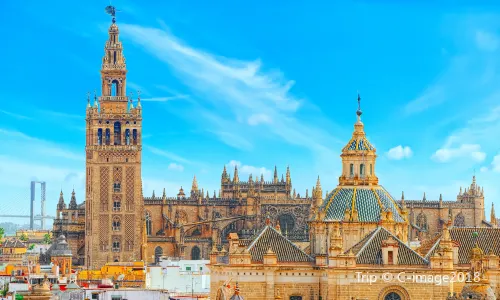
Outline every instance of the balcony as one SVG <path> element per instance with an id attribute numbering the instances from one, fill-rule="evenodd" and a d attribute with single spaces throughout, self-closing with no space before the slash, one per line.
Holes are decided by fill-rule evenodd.
<path id="1" fill-rule="evenodd" d="M 120 252 L 120 248 L 112 248 L 112 252 Z"/>
<path id="2" fill-rule="evenodd" d="M 115 227 L 117 226 L 113 227 L 112 226 L 112 231 L 120 231 L 120 227 Z"/>
<path id="3" fill-rule="evenodd" d="M 129 101 L 129 97 L 127 96 L 100 96 L 99 99 L 101 101 L 106 101 L 123 102 L 127 102 Z"/>
<path id="4" fill-rule="evenodd" d="M 113 207 L 112 211 L 113 210 L 115 212 L 120 212 L 121 211 L 121 207 L 117 206 L 119 207 Z"/>

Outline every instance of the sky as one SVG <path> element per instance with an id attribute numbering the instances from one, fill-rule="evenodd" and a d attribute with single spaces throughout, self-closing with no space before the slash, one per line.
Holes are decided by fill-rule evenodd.
<path id="1" fill-rule="evenodd" d="M 303 196 L 320 177 L 324 193 L 336 187 L 341 170 L 339 153 L 351 137 L 359 92 L 366 134 L 378 153 L 376 172 L 382 185 L 398 200 L 403 190 L 407 199 L 435 199 L 455 200 L 460 187 L 469 186 L 475 173 L 479 185 L 484 187 L 487 220 L 492 202 L 498 203 L 500 195 L 500 141 L 500 5 L 487 1 L 356 1 L 193 1 L 149 1 L 113 0 L 128 70 L 127 93 L 141 91 L 143 111 L 143 192 L 149 197 L 155 189 L 157 196 L 165 188 L 168 196 L 174 196 L 181 186 L 188 190 L 195 174 L 200 187 L 212 192 L 220 188 L 220 177 L 224 164 L 232 171 L 237 164 L 241 179 L 262 174 L 269 181 L 275 165 L 281 175 L 290 166 L 293 187 Z M 47 182 L 47 212 L 53 216 L 61 188 L 68 203 L 73 188 L 79 203 L 84 200 L 84 172 L 85 110 L 88 92 L 100 94 L 100 66 L 111 18 L 103 12 L 108 1 L 68 1 L 2 0 L 0 4 L 0 33 L 3 41 L 0 56 L 2 66 L 0 120 L 0 214 L 15 213 L 28 214 L 30 180 Z M 36 211 L 40 211 L 38 197 Z"/>

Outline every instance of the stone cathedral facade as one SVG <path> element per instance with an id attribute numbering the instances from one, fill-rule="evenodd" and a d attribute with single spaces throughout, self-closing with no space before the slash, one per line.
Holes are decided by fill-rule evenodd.
<path id="1" fill-rule="evenodd" d="M 64 235 L 73 254 L 73 263 L 95 269 L 108 262 L 143 260 L 152 263 L 162 256 L 190 259 L 208 259 L 213 249 L 228 249 L 231 234 L 237 234 L 239 245 L 248 245 L 270 224 L 278 225 L 280 234 L 306 255 L 300 257 L 313 257 L 321 264 L 325 263 L 333 245 L 340 252 L 350 248 L 381 225 L 396 238 L 405 243 L 416 241 L 424 245 L 436 240 L 450 220 L 456 228 L 473 226 L 496 227 L 496 220 L 493 213 L 490 223 L 484 219 L 484 193 L 473 180 L 470 188 L 460 192 L 456 201 L 434 200 L 396 200 L 377 182 L 375 149 L 366 138 L 362 123 L 357 123 L 352 138 L 342 152 L 343 169 L 337 188 L 324 195 L 319 178 L 311 190 L 300 195 L 293 189 L 291 171 L 287 166 L 285 173 L 280 175 L 276 166 L 272 178 L 266 180 L 260 173 L 241 179 L 237 169 L 222 169 L 220 191 L 211 193 L 201 188 L 194 177 L 189 190 L 165 191 L 149 196 L 143 195 L 141 174 L 142 138 L 142 107 L 139 95 L 135 101 L 126 95 L 127 67 L 117 24 L 113 21 L 109 28 L 101 70 L 101 96 L 89 97 L 86 112 L 86 191 L 82 202 L 78 202 L 74 191 L 67 206 L 62 190 L 59 199 L 53 229 L 53 236 Z"/>

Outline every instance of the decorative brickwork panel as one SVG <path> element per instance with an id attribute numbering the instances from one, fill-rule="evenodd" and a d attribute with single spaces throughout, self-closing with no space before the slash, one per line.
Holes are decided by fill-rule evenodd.
<path id="1" fill-rule="evenodd" d="M 109 167 L 104 166 L 100 168 L 100 180 L 101 178 L 100 187 L 100 200 L 101 208 L 100 206 L 101 211 L 108 211 L 109 196 L 110 182 L 110 176 Z"/>
<path id="2" fill-rule="evenodd" d="M 114 167 L 113 170 L 113 182 L 116 183 L 121 183 L 122 181 L 122 167 Z"/>
<path id="3" fill-rule="evenodd" d="M 126 202 L 125 206 L 127 211 L 133 211 L 134 209 L 134 188 L 135 171 L 134 167 L 127 167 L 126 169 L 125 192 Z"/>
<path id="4" fill-rule="evenodd" d="M 107 248 L 108 249 L 110 233 L 109 231 L 111 224 L 110 225 L 109 215 L 101 215 L 99 218 L 99 250 L 104 252 Z"/>
<path id="5" fill-rule="evenodd" d="M 124 225 L 125 235 L 125 239 L 124 250 L 127 251 L 132 251 L 134 247 L 134 241 L 135 221 L 135 216 L 133 215 L 125 215 L 125 221 Z"/>

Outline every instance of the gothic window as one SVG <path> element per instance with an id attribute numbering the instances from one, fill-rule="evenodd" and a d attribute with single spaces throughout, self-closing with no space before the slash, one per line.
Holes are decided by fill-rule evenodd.
<path id="1" fill-rule="evenodd" d="M 118 121 L 117 120 L 114 124 L 114 145 L 121 145 L 121 123 Z"/>
<path id="2" fill-rule="evenodd" d="M 138 141 L 137 133 L 137 129 L 133 129 L 132 139 L 133 141 L 133 145 L 137 145 L 137 139 Z"/>
<path id="3" fill-rule="evenodd" d="M 161 256 L 163 255 L 163 249 L 159 246 L 158 245 L 155 249 L 154 254 L 155 252 L 155 263 L 158 264 Z"/>
<path id="4" fill-rule="evenodd" d="M 195 246 L 191 249 L 191 260 L 200 260 L 201 258 L 200 256 L 201 252 L 199 247 Z"/>
<path id="5" fill-rule="evenodd" d="M 105 143 L 106 145 L 110 145 L 110 130 L 108 127 L 105 132 Z"/>
<path id="6" fill-rule="evenodd" d="M 121 184 L 119 182 L 115 182 L 113 185 L 114 191 L 115 193 L 119 193 L 121 190 Z"/>
<path id="7" fill-rule="evenodd" d="M 423 231 L 427 231 L 428 227 L 427 223 L 427 219 L 426 215 L 422 212 L 417 216 L 416 225 Z"/>
<path id="8" fill-rule="evenodd" d="M 119 231 L 121 228 L 121 222 L 119 217 L 115 217 L 113 218 L 112 229 L 114 231 Z"/>
<path id="9" fill-rule="evenodd" d="M 454 226 L 457 227 L 465 227 L 465 216 L 464 216 L 461 211 L 455 218 L 454 222 Z"/>
<path id="10" fill-rule="evenodd" d="M 130 145 L 130 129 L 126 129 L 125 132 L 125 139 L 126 145 Z"/>
<path id="11" fill-rule="evenodd" d="M 146 217 L 145 215 L 146 223 L 146 232 L 148 236 L 150 236 L 152 231 L 152 221 L 151 216 L 149 212 L 146 212 Z"/>
<path id="12" fill-rule="evenodd" d="M 113 206 L 113 211 L 121 211 L 121 201 L 118 199 L 114 199 Z"/>
<path id="13" fill-rule="evenodd" d="M 351 177 L 354 176 L 354 164 L 350 164 L 350 175 Z"/>
<path id="14" fill-rule="evenodd" d="M 117 58 L 117 54 L 115 50 L 113 54 L 114 55 L 114 59 L 113 60 L 114 64 L 116 64 Z"/>
<path id="15" fill-rule="evenodd" d="M 302 296 L 290 296 L 290 300 L 302 300 L 303 299 Z"/>
<path id="16" fill-rule="evenodd" d="M 384 300 L 401 300 L 401 296 L 398 294 L 394 292 L 391 292 L 387 294 L 384 298 Z"/>
<path id="17" fill-rule="evenodd" d="M 120 242 L 116 237 L 113 241 L 112 247 L 113 252 L 119 252 L 120 250 Z"/>
<path id="18" fill-rule="evenodd" d="M 394 252 L 392 251 L 388 251 L 388 264 L 393 264 L 394 262 L 394 258 L 393 256 Z"/>
<path id="19" fill-rule="evenodd" d="M 284 234 L 291 233 L 289 232 L 293 231 L 295 225 L 295 221 L 292 215 L 288 214 L 283 214 L 278 217 L 278 220 L 280 227 L 281 232 Z"/>
<path id="20" fill-rule="evenodd" d="M 97 141 L 98 145 L 102 145 L 102 135 L 103 131 L 102 128 L 99 128 L 98 130 L 97 137 Z"/>
<path id="21" fill-rule="evenodd" d="M 360 175 L 363 176 L 365 175 L 365 166 L 364 164 L 360 164 Z"/>

